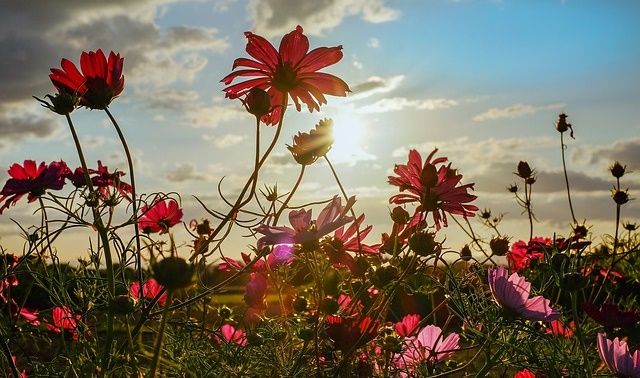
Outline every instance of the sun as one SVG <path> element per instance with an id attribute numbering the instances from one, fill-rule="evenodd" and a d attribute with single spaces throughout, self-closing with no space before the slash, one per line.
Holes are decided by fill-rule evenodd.
<path id="1" fill-rule="evenodd" d="M 328 155 L 332 162 L 341 163 L 346 163 L 353 166 L 357 161 L 368 160 L 373 160 L 376 158 L 365 151 L 366 143 L 366 137 L 361 119 L 357 115 L 343 114 L 334 118 L 333 131 L 334 143 Z"/>

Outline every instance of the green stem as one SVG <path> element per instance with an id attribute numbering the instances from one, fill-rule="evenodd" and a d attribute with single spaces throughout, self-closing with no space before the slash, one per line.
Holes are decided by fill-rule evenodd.
<path id="1" fill-rule="evenodd" d="M 134 173 L 133 160 L 125 138 L 119 125 L 107 107 L 104 110 L 108 116 L 112 123 L 118 135 L 126 155 L 130 177 L 133 218 L 135 236 L 136 246 L 136 260 L 138 280 L 140 283 L 140 290 L 139 297 L 143 298 L 143 281 L 141 259 L 141 250 L 140 233 L 139 229 L 136 192 L 135 175 Z M 126 262 L 126 247 L 123 253 L 123 261 Z"/>
<path id="2" fill-rule="evenodd" d="M 276 214 L 273 221 L 273 226 L 275 226 L 276 225 L 279 218 L 284 210 L 286 209 L 289 202 L 292 198 L 294 194 L 297 190 L 302 180 L 306 167 L 306 165 L 301 165 L 301 167 L 300 172 L 296 181 L 292 189 L 287 197 L 283 203 L 280 209 Z"/>
<path id="3" fill-rule="evenodd" d="M 572 311 L 575 323 L 576 331 L 578 338 L 580 347 L 583 355 L 584 363 L 587 372 L 587 376 L 590 377 L 592 376 L 592 372 L 591 367 L 589 361 L 589 355 L 584 338 L 581 323 L 578 317 L 577 304 L 577 292 L 571 292 Z"/>
<path id="4" fill-rule="evenodd" d="M 564 133 L 562 132 L 561 131 L 560 135 L 562 159 L 564 175 L 567 191 L 568 200 L 571 214 L 574 224 L 578 224 L 574 213 L 570 192 L 570 188 L 567 171 L 565 159 L 565 146 L 563 138 Z"/>
<path id="5" fill-rule="evenodd" d="M 91 206 L 95 224 L 104 250 L 107 275 L 107 280 L 109 296 L 109 301 L 115 297 L 115 285 L 113 265 L 108 235 L 99 212 L 96 206 Z M 86 162 L 79 139 L 72 121 L 70 115 L 65 114 L 67 121 L 81 164 L 89 192 L 92 199 L 96 199 L 97 195 L 92 184 Z M 111 346 L 113 339 L 114 312 L 109 305 L 108 313 L 107 332 L 102 359 L 102 364 L 101 375 L 104 376 L 108 370 L 109 360 L 111 352 Z"/>
<path id="6" fill-rule="evenodd" d="M 164 332 L 167 320 L 170 313 L 171 302 L 172 298 L 172 291 L 167 291 L 167 300 L 165 306 L 163 310 L 162 315 L 160 326 L 158 333 L 156 337 L 156 341 L 154 349 L 154 353 L 149 376 L 151 378 L 155 378 L 162 347 Z"/>

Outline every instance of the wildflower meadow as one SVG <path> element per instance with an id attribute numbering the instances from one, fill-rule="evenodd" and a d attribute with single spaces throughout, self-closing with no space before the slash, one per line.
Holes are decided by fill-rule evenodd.
<path id="1" fill-rule="evenodd" d="M 10 218 L 17 207 L 30 209 L 29 223 L 16 222 L 14 229 L 23 236 L 22 249 L 3 247 L 0 262 L 0 372 L 11 377 L 175 377 L 593 377 L 597 376 L 640 377 L 640 262 L 638 225 L 624 216 L 634 193 L 626 190 L 631 173 L 623 161 L 610 161 L 611 196 L 605 202 L 616 228 L 594 235 L 588 219 L 581 219 L 573 207 L 567 143 L 580 145 L 580 124 L 572 125 L 572 114 L 556 112 L 542 131 L 556 142 L 567 222 L 550 234 L 540 234 L 537 227 L 538 168 L 528 161 L 510 161 L 510 176 L 494 178 L 506 186 L 499 197 L 513 209 L 507 215 L 481 207 L 473 184 L 448 156 L 447 149 L 411 149 L 388 168 L 387 185 L 393 192 L 383 205 L 391 227 L 373 228 L 331 156 L 342 125 L 328 117 L 318 117 L 315 124 L 296 124 L 293 136 L 282 131 L 293 113 L 319 111 L 337 98 L 351 96 L 349 78 L 331 74 L 349 52 L 341 46 L 318 46 L 301 25 L 273 40 L 247 31 L 245 53 L 224 64 L 230 68 L 219 87 L 230 105 L 251 115 L 252 123 L 237 126 L 253 146 L 242 155 L 253 168 L 237 192 L 225 192 L 223 184 L 210 188 L 222 207 L 197 197 L 199 216 L 187 218 L 182 202 L 191 194 L 168 191 L 142 192 L 136 185 L 140 172 L 127 137 L 133 126 L 120 121 L 119 103 L 127 99 L 127 55 L 86 46 L 83 54 L 50 62 L 51 95 L 33 94 L 42 109 L 65 123 L 63 148 L 73 148 L 75 159 L 35 161 L 26 150 L 22 159 L 3 169 L 9 173 L 0 193 L 0 216 Z M 120 169 L 86 158 L 85 137 L 92 132 L 76 115 L 89 111 L 102 115 L 113 132 L 113 148 L 127 163 Z M 307 204 L 296 198 L 311 166 L 324 168 L 337 190 L 333 195 Z M 276 147 L 285 145 L 298 172 L 292 186 L 278 185 L 265 168 Z M 88 234 L 85 244 L 76 246 L 84 255 L 75 261 L 61 260 L 57 241 L 66 233 L 80 229 Z M 501 228 L 504 216 L 523 218 L 528 226 L 511 236 Z M 226 243 L 232 237 L 242 238 L 243 250 L 230 249 Z M 451 244 L 444 231 L 466 240 L 462 245 Z"/>

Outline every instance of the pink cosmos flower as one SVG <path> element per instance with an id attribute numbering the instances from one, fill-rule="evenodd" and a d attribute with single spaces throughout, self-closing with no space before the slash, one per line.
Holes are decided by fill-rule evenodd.
<path id="1" fill-rule="evenodd" d="M 0 202 L 6 201 L 0 208 L 0 214 L 10 206 L 16 204 L 26 193 L 28 196 L 28 202 L 31 203 L 41 196 L 45 194 L 46 190 L 61 190 L 65 183 L 64 179 L 69 169 L 64 161 L 54 162 L 47 165 L 43 161 L 38 167 L 35 161 L 31 160 L 25 160 L 23 165 L 16 163 L 9 168 L 8 173 L 11 178 L 6 182 L 3 188 L 0 192 Z"/>
<path id="2" fill-rule="evenodd" d="M 267 278 L 261 273 L 254 272 L 250 274 L 250 278 L 245 287 L 245 291 L 244 300 L 246 304 L 250 307 L 257 309 L 262 309 L 266 307 L 265 302 L 268 286 Z"/>
<path id="3" fill-rule="evenodd" d="M 401 337 L 408 337 L 412 335 L 416 331 L 421 319 L 420 314 L 407 314 L 400 322 L 396 323 L 394 327 L 397 334 Z"/>
<path id="4" fill-rule="evenodd" d="M 503 267 L 488 269 L 488 280 L 491 291 L 494 298 L 498 304 L 505 308 L 515 312 L 525 318 L 530 320 L 551 321 L 560 317 L 560 312 L 550 307 L 550 301 L 542 296 L 537 296 L 529 299 L 530 294 L 531 284 L 525 278 L 520 276 L 515 272 L 509 276 L 507 270 Z"/>
<path id="5" fill-rule="evenodd" d="M 316 221 L 311 220 L 312 211 L 303 209 L 289 212 L 289 220 L 292 227 L 280 226 L 268 226 L 264 224 L 258 226 L 255 230 L 264 236 L 259 239 L 257 244 L 260 249 L 267 245 L 288 244 L 299 244 L 316 243 L 322 237 L 330 233 L 353 220 L 352 218 L 346 215 L 355 202 L 355 197 L 351 197 L 343 207 L 340 198 L 336 196 L 332 199 L 320 213 Z"/>
<path id="6" fill-rule="evenodd" d="M 158 283 L 154 278 L 148 278 L 144 283 L 142 287 L 142 293 L 145 299 L 152 300 L 163 290 L 163 286 Z M 140 284 L 138 281 L 134 281 L 130 286 L 129 292 L 131 296 L 136 299 L 140 299 Z M 166 303 L 167 296 L 166 292 L 160 296 L 158 300 L 158 304 L 162 306 Z"/>
<path id="7" fill-rule="evenodd" d="M 247 344 L 247 340 L 245 332 L 243 330 L 237 329 L 231 324 L 224 324 L 220 329 L 221 334 L 222 336 L 222 340 L 227 343 L 234 343 L 240 346 L 244 346 Z"/>
<path id="8" fill-rule="evenodd" d="M 360 216 L 346 228 L 343 226 L 336 230 L 333 236 L 325 238 L 322 245 L 322 250 L 327 256 L 332 264 L 336 267 L 347 267 L 352 272 L 354 272 L 355 266 L 355 261 L 349 252 L 368 254 L 376 254 L 380 252 L 373 246 L 366 245 L 363 241 L 372 229 L 371 224 L 365 228 L 360 230 L 359 235 L 360 239 L 358 239 L 358 230 L 364 220 L 364 214 Z"/>
<path id="9" fill-rule="evenodd" d="M 67 332 L 71 334 L 73 341 L 78 341 L 77 322 L 81 320 L 81 315 L 74 315 L 68 307 L 63 306 L 61 307 L 55 307 L 52 312 L 52 323 L 47 324 L 47 330 L 57 333 Z"/>
<path id="10" fill-rule="evenodd" d="M 608 340 L 605 333 L 598 333 L 597 339 L 598 345 L 598 349 L 601 360 L 606 364 L 608 368 L 618 376 L 636 378 L 640 377 L 640 350 L 636 350 L 631 356 L 627 343 L 623 340 L 619 340 L 617 337 L 613 340 Z"/>
<path id="11" fill-rule="evenodd" d="M 588 316 L 604 327 L 607 330 L 611 330 L 615 328 L 629 329 L 635 327 L 640 321 L 640 312 L 634 311 L 633 310 L 625 311 L 621 309 L 615 304 L 604 304 L 600 307 L 590 303 L 583 303 L 582 308 Z"/>
<path id="12" fill-rule="evenodd" d="M 320 105 L 326 104 L 325 94 L 336 96 L 345 96 L 349 89 L 348 85 L 338 77 L 326 73 L 316 72 L 323 68 L 334 64 L 342 59 L 342 46 L 332 47 L 322 47 L 309 51 L 309 41 L 303 33 L 302 27 L 297 26 L 295 30 L 285 35 L 282 39 L 278 50 L 266 39 L 250 32 L 244 32 L 247 39 L 246 52 L 255 59 L 239 58 L 234 61 L 233 68 L 242 67 L 248 68 L 232 72 L 221 80 L 227 86 L 224 90 L 227 98 L 238 98 L 248 94 L 254 88 L 259 88 L 267 91 L 271 98 L 272 112 L 262 118 L 263 122 L 270 124 L 277 124 L 282 113 L 281 106 L 287 95 L 291 97 L 299 112 L 301 108 L 300 101 L 306 104 L 310 111 L 320 110 Z M 235 79 L 242 77 L 256 77 L 236 84 L 230 85 Z"/>
<path id="13" fill-rule="evenodd" d="M 292 245 L 278 245 L 273 247 L 272 251 L 267 255 L 266 262 L 262 259 L 255 262 L 249 269 L 249 271 L 262 273 L 285 266 L 290 265 L 293 261 L 295 257 Z M 252 256 L 243 252 L 241 254 L 242 262 L 228 257 L 221 258 L 224 262 L 219 264 L 218 269 L 226 271 L 234 270 L 238 271 L 241 270 L 253 260 Z"/>
<path id="14" fill-rule="evenodd" d="M 420 203 L 416 211 L 432 214 L 437 229 L 441 229 L 441 222 L 447 227 L 446 213 L 468 217 L 475 216 L 474 212 L 478 210 L 476 206 L 468 204 L 478 197 L 468 193 L 468 189 L 473 189 L 474 184 L 458 185 L 463 177 L 455 169 L 451 168 L 451 164 L 445 165 L 448 159 L 444 157 L 432 159 L 438 150 L 434 149 L 428 156 L 423 164 L 421 155 L 417 151 L 412 149 L 409 153 L 407 164 L 397 164 L 394 169 L 395 176 L 388 176 L 388 183 L 394 186 L 398 186 L 401 193 L 393 196 L 389 199 L 389 203 L 401 204 L 415 202 Z"/>
<path id="15" fill-rule="evenodd" d="M 412 366 L 424 361 L 429 364 L 434 364 L 443 360 L 451 356 L 459 347 L 459 335 L 456 333 L 451 333 L 445 338 L 441 328 L 434 325 L 428 325 L 420 330 L 417 336 L 408 338 L 405 342 L 405 349 L 401 357 L 396 361 L 402 366 Z"/>
<path id="16" fill-rule="evenodd" d="M 168 200 L 159 200 L 155 202 L 150 206 L 145 206 L 140 209 L 142 214 L 139 218 L 138 222 L 141 229 L 144 233 L 167 233 L 169 229 L 175 225 L 180 223 L 183 215 L 183 211 L 175 200 L 172 199 Z"/>

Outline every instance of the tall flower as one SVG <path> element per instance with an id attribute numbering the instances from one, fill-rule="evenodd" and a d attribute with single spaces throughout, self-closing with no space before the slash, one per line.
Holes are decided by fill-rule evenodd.
<path id="1" fill-rule="evenodd" d="M 220 328 L 220 332 L 222 336 L 222 340 L 227 343 L 234 343 L 240 346 L 244 346 L 247 344 L 247 340 L 245 332 L 241 330 L 236 328 L 230 324 L 225 324 Z"/>
<path id="2" fill-rule="evenodd" d="M 421 330 L 417 335 L 406 340 L 405 345 L 405 349 L 401 357 L 398 361 L 402 364 L 410 366 L 423 362 L 430 364 L 434 364 L 443 360 L 451 356 L 459 347 L 459 335 L 456 333 L 451 333 L 445 338 L 441 329 L 434 325 L 428 325 Z"/>
<path id="3" fill-rule="evenodd" d="M 342 226 L 336 230 L 333 236 L 329 236 L 324 239 L 321 244 L 321 249 L 327 256 L 332 264 L 337 267 L 346 266 L 353 272 L 355 268 L 355 260 L 348 252 L 362 253 L 367 254 L 377 254 L 378 250 L 372 246 L 366 245 L 363 241 L 372 230 L 371 224 L 357 233 L 364 220 L 364 213 L 348 226 Z"/>
<path id="4" fill-rule="evenodd" d="M 640 377 L 640 350 L 636 350 L 631 356 L 628 346 L 626 342 L 617 338 L 611 340 L 607 339 L 606 334 L 602 333 L 598 333 L 597 339 L 598 345 L 598 351 L 601 359 L 607 366 L 607 367 L 619 377 L 627 377 L 636 378 Z"/>
<path id="5" fill-rule="evenodd" d="M 322 47 L 309 51 L 309 41 L 303 33 L 302 27 L 297 26 L 295 30 L 285 35 L 282 39 L 278 50 L 266 39 L 250 32 L 244 32 L 247 39 L 246 52 L 255 59 L 239 58 L 234 61 L 233 70 L 239 67 L 245 67 L 231 73 L 221 80 L 227 86 L 224 90 L 227 98 L 237 98 L 247 95 L 252 88 L 259 88 L 265 90 L 270 94 L 273 110 L 270 115 L 266 115 L 261 119 L 268 124 L 276 124 L 280 119 L 282 112 L 281 106 L 289 95 L 295 104 L 297 111 L 301 110 L 301 102 L 307 105 L 309 111 L 320 110 L 320 105 L 326 104 L 325 94 L 336 96 L 344 96 L 350 91 L 348 85 L 341 79 L 333 75 L 316 71 L 334 64 L 342 59 L 342 46 L 330 47 Z M 246 81 L 230 85 L 237 77 L 255 77 Z"/>
<path id="6" fill-rule="evenodd" d="M 60 190 L 64 185 L 64 179 L 69 169 L 63 161 L 57 162 L 53 162 L 47 165 L 43 161 L 38 167 L 35 161 L 31 160 L 25 160 L 23 165 L 16 163 L 11 166 L 8 171 L 10 178 L 0 192 L 0 202 L 6 201 L 0 208 L 0 214 L 8 207 L 15 204 L 26 194 L 28 195 L 28 202 L 32 202 L 44 194 L 48 189 L 53 190 Z"/>
<path id="7" fill-rule="evenodd" d="M 340 198 L 336 196 L 330 201 L 320 213 L 316 221 L 312 221 L 312 211 L 303 209 L 289 212 L 289 220 L 292 227 L 282 226 L 268 226 L 263 224 L 257 227 L 256 231 L 263 235 L 258 241 L 258 249 L 267 245 L 288 244 L 316 244 L 320 238 L 334 231 L 340 227 L 354 220 L 346 215 L 355 202 L 355 197 L 351 197 L 343 207 Z"/>
<path id="8" fill-rule="evenodd" d="M 139 226 L 144 233 L 167 233 L 170 228 L 181 222 L 183 212 L 176 201 L 172 199 L 169 200 L 161 200 L 157 201 L 150 206 L 145 206 L 141 208 L 142 215 L 138 218 Z"/>
<path id="9" fill-rule="evenodd" d="M 95 109 L 105 109 L 124 89 L 123 64 L 123 57 L 111 51 L 107 60 L 102 50 L 98 49 L 97 51 L 82 52 L 80 60 L 81 74 L 73 62 L 62 58 L 61 65 L 62 69 L 52 68 L 49 76 L 53 84 L 60 93 L 71 94 L 80 97 L 80 105 Z"/>
<path id="10" fill-rule="evenodd" d="M 414 149 L 409 152 L 407 164 L 397 164 L 394 169 L 395 176 L 388 176 L 388 183 L 399 188 L 400 194 L 396 194 L 389 199 L 389 203 L 401 204 L 415 202 L 419 203 L 418 211 L 432 214 L 436 226 L 439 230 L 441 222 L 447 227 L 446 213 L 458 215 L 473 217 L 478 208 L 470 203 L 478 197 L 468 193 L 468 189 L 473 189 L 473 184 L 459 185 L 463 175 L 458 174 L 456 170 L 451 168 L 451 164 L 445 165 L 448 159 L 444 157 L 434 158 L 435 153 L 439 150 L 435 149 L 428 156 L 423 164 L 421 155 Z"/>
<path id="11" fill-rule="evenodd" d="M 561 314 L 550 306 L 550 301 L 542 296 L 537 296 L 529 299 L 530 294 L 531 284 L 515 272 L 509 276 L 507 270 L 503 267 L 488 269 L 488 280 L 491 292 L 494 298 L 502 307 L 514 312 L 527 319 L 532 320 L 551 321 L 559 318 Z"/>

